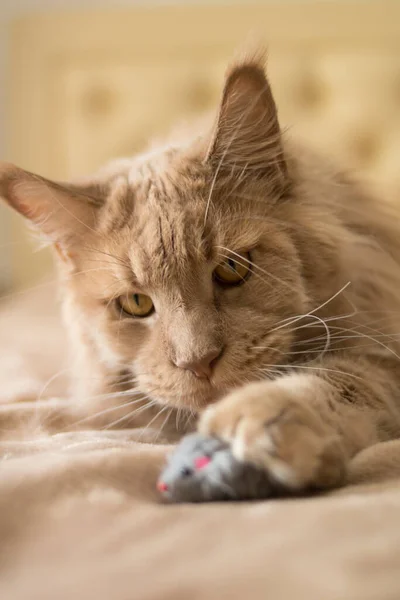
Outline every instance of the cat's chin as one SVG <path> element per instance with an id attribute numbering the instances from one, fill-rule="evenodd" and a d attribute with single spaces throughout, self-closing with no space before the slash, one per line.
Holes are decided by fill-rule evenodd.
<path id="1" fill-rule="evenodd" d="M 219 401 L 231 390 L 229 389 L 220 390 L 215 388 L 210 388 L 207 393 L 203 393 L 183 394 L 178 397 L 166 397 L 164 396 L 154 397 L 160 405 L 172 407 L 176 409 L 182 409 L 196 413 L 200 413 L 210 405 Z"/>

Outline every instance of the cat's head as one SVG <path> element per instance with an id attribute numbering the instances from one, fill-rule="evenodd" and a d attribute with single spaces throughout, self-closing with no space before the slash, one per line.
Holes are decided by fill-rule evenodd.
<path id="1" fill-rule="evenodd" d="M 161 403 L 199 409 L 241 383 L 265 377 L 287 359 L 295 334 L 286 320 L 307 310 L 314 278 L 320 277 L 322 270 L 326 279 L 324 294 L 336 283 L 331 258 L 334 254 L 328 237 L 314 226 L 306 192 L 300 202 L 302 182 L 297 180 L 296 162 L 287 155 L 279 126 L 276 108 L 261 60 L 251 59 L 236 63 L 227 73 L 219 110 L 212 133 L 183 146 L 171 146 L 132 159 L 115 162 L 86 183 L 57 184 L 10 165 L 1 166 L 1 195 L 18 211 L 35 223 L 57 250 L 68 309 L 67 326 L 104 372 L 133 374 L 138 388 Z"/>

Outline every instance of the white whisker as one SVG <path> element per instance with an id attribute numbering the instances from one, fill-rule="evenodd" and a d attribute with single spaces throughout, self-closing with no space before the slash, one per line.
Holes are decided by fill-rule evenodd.
<path id="1" fill-rule="evenodd" d="M 118 424 L 126 420 L 138 415 L 147 410 L 151 408 L 157 404 L 157 400 L 151 400 L 151 401 L 130 412 L 126 414 L 109 424 L 101 428 L 104 430 L 110 429 L 114 427 Z M 148 398 L 144 397 L 140 399 L 144 403 Z"/>
<path id="2" fill-rule="evenodd" d="M 313 315 L 318 311 L 334 300 L 338 295 L 344 292 L 351 283 L 350 280 L 337 292 L 333 295 L 327 300 L 311 311 L 307 313 L 293 317 L 289 317 L 281 321 L 276 327 L 269 331 L 271 333 L 276 331 L 282 328 L 290 325 L 302 319 Z"/>
<path id="3" fill-rule="evenodd" d="M 294 371 L 294 372 L 298 369 L 302 369 L 318 371 L 330 372 L 339 374 L 351 377 L 364 382 L 363 378 L 347 372 L 339 370 L 327 368 L 327 367 L 314 366 L 300 365 L 291 365 L 285 364 L 287 365 L 264 365 L 268 368 L 269 366 L 274 367 L 281 369 L 289 369 Z"/>

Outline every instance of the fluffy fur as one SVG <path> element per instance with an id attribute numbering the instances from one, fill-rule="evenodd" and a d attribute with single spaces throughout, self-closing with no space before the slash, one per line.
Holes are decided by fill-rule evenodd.
<path id="1" fill-rule="evenodd" d="M 219 436 L 230 444 L 235 458 L 261 467 L 290 490 L 340 485 L 344 480 L 349 459 L 361 449 L 381 440 L 396 438 L 400 432 L 399 369 L 400 337 L 400 239 L 397 213 L 381 199 L 371 199 L 361 187 L 324 160 L 290 141 L 281 131 L 272 95 L 260 57 L 242 60 L 229 68 L 213 132 L 182 144 L 172 144 L 136 158 L 117 161 L 86 182 L 72 185 L 57 184 L 10 165 L 1 166 L 1 194 L 10 205 L 34 222 L 56 248 L 61 277 L 66 325 L 70 334 L 75 367 L 73 396 L 83 402 L 122 399 L 140 403 L 142 414 L 151 406 L 162 407 L 161 426 L 174 411 L 203 413 L 198 423 L 202 434 Z M 249 250 L 251 273 L 243 285 L 227 288 L 213 281 L 213 270 L 228 257 L 243 261 L 237 253 Z M 125 293 L 144 293 L 152 298 L 156 311 L 146 319 L 124 317 L 114 299 Z M 177 366 L 192 363 L 211 353 L 215 356 L 210 377 L 198 378 L 190 369 Z"/>

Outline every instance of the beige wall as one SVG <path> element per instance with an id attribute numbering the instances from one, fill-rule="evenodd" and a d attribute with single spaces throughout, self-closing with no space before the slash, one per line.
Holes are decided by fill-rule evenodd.
<path id="1" fill-rule="evenodd" d="M 0 0 L 0 157 L 6 157 L 7 149 L 4 142 L 7 117 L 6 99 L 7 93 L 7 87 L 6 83 L 7 77 L 8 49 L 10 26 L 13 21 L 18 18 L 50 11 L 55 12 L 78 9 L 84 10 L 88 9 L 111 8 L 137 6 L 172 5 L 181 4 L 218 4 L 230 4 L 237 3 L 246 4 L 246 0 Z M 260 3 L 287 2 L 301 3 L 303 0 L 260 0 Z M 332 0 L 319 0 L 323 2 Z M 347 0 L 337 0 L 342 2 Z M 360 0 L 366 2 L 369 0 Z"/>

